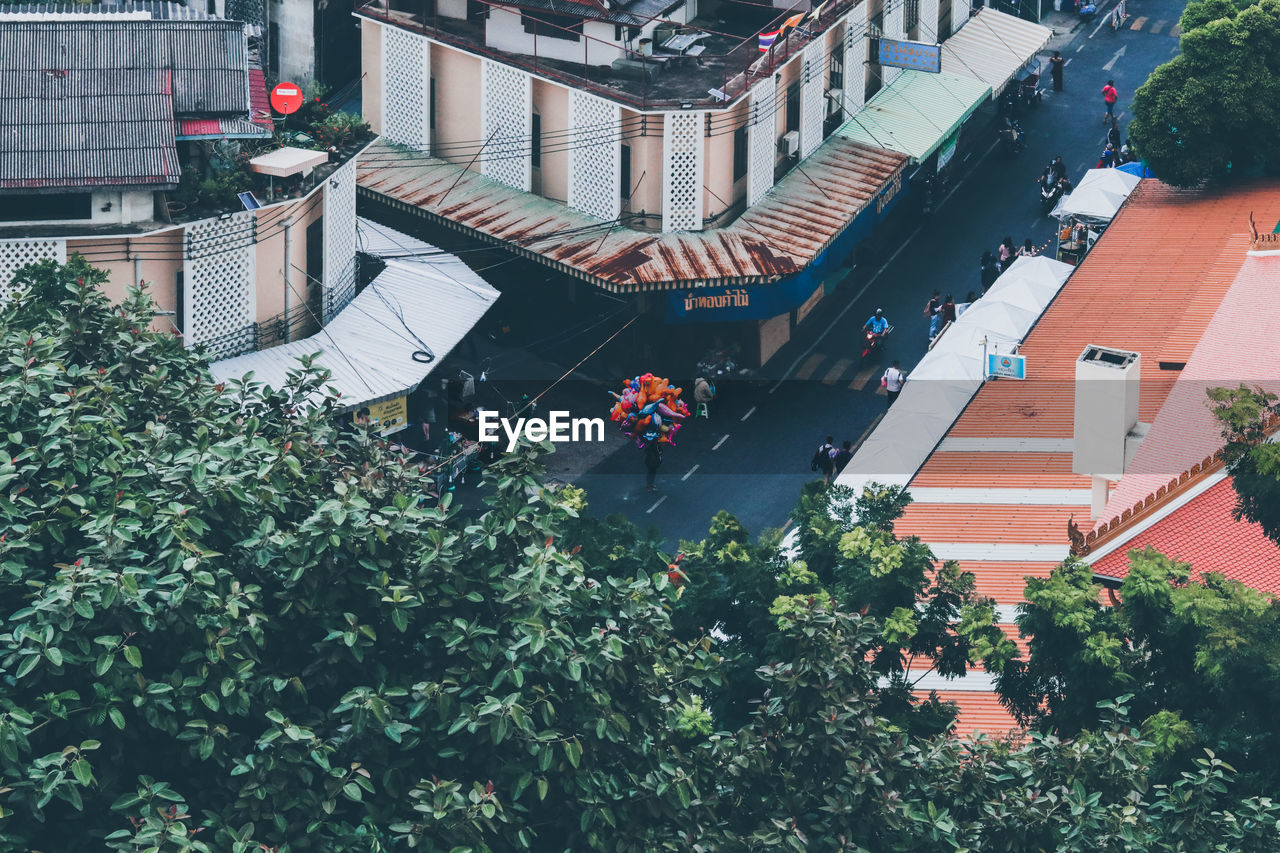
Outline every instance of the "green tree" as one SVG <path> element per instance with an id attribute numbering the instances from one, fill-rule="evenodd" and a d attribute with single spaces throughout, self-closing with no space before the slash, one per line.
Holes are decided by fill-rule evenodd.
<path id="1" fill-rule="evenodd" d="M 1220 0 L 1189 4 L 1184 16 L 1180 55 L 1157 68 L 1135 95 L 1129 133 L 1146 161 L 1163 181 L 1182 187 L 1280 169 L 1280 0 L 1265 0 L 1238 11 Z"/>
<path id="2" fill-rule="evenodd" d="M 694 795 L 678 749 L 699 726 L 696 693 L 715 673 L 707 646 L 673 643 L 665 603 L 670 588 L 664 572 L 624 576 L 593 571 L 560 536 L 583 500 L 577 491 L 541 489 L 532 452 L 499 462 L 489 509 L 471 520 L 419 505 L 423 472 L 363 432 L 337 429 L 321 377 L 301 369 L 287 393 L 214 386 L 201 358 L 172 336 L 148 331 L 153 307 L 141 290 L 114 307 L 97 290 L 106 277 L 77 258 L 63 268 L 48 261 L 18 274 L 19 295 L 0 311 L 0 442 L 0 599 L 9 604 L 0 644 L 0 849 L 243 850 L 373 850 L 402 842 L 425 849 L 657 849 L 655 835 Z M 307 413 L 291 409 L 290 399 L 320 399 Z"/>
<path id="3" fill-rule="evenodd" d="M 925 670 L 958 677 L 984 657 L 998 663 L 1012 655 L 1016 649 L 995 624 L 994 602 L 976 595 L 973 576 L 951 561 L 936 568 L 929 548 L 917 539 L 897 540 L 891 527 L 910 500 L 900 489 L 868 490 L 856 499 L 851 490 L 814 483 L 805 487 L 793 516 L 796 529 L 793 543 L 774 530 L 753 543 L 741 525 L 726 513 L 717 514 L 705 541 L 683 545 L 687 557 L 681 565 L 688 579 L 673 616 L 678 631 L 689 640 L 712 630 L 723 638 L 726 677 L 732 686 L 715 707 L 725 722 L 741 722 L 748 711 L 746 700 L 754 696 L 760 666 L 794 655 L 784 630 L 794 615 L 820 602 L 839 610 L 870 615 L 880 626 L 879 642 L 872 649 L 873 668 L 887 683 L 874 702 L 877 712 L 916 734 L 939 734 L 954 718 L 954 709 L 932 700 L 921 704 L 911 698 L 912 685 Z"/>
<path id="4" fill-rule="evenodd" d="M 1225 442 L 1224 457 L 1238 498 L 1236 516 L 1258 523 L 1272 540 L 1280 544 L 1280 445 L 1267 439 L 1280 421 L 1280 398 L 1259 388 L 1240 387 L 1213 389 L 1209 395 L 1215 406 L 1215 413 L 1222 425 Z"/>

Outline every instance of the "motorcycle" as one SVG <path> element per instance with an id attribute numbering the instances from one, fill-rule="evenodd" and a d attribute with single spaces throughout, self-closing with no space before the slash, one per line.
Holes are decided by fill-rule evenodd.
<path id="1" fill-rule="evenodd" d="M 1005 152 L 1010 156 L 1018 156 L 1025 148 L 1025 136 L 1020 124 L 1017 120 L 1007 117 L 1004 120 L 1004 127 L 1000 129 L 998 133 Z"/>
<path id="2" fill-rule="evenodd" d="M 1042 100 L 1042 93 L 1039 87 L 1040 73 L 1036 71 L 1028 74 L 1026 78 L 1019 81 L 1017 92 L 1018 103 L 1023 107 L 1030 107 L 1039 106 Z"/>
<path id="3" fill-rule="evenodd" d="M 1070 184 L 1064 179 L 1054 181 L 1043 177 L 1039 183 L 1039 191 L 1042 213 L 1049 214 L 1054 208 L 1058 202 L 1069 190 Z"/>
<path id="4" fill-rule="evenodd" d="M 875 332 L 870 330 L 864 329 L 864 347 L 861 354 L 861 358 L 865 360 L 870 356 L 874 354 L 878 354 L 883 346 L 885 340 L 894 327 L 889 325 L 881 332 Z"/>

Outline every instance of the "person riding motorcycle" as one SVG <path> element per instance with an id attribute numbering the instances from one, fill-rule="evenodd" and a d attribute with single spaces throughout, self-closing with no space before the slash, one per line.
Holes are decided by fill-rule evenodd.
<path id="1" fill-rule="evenodd" d="M 884 334 L 889 325 L 888 321 L 884 318 L 882 310 L 878 308 L 873 316 L 868 319 L 864 325 L 864 330 L 872 333 L 878 335 Z"/>

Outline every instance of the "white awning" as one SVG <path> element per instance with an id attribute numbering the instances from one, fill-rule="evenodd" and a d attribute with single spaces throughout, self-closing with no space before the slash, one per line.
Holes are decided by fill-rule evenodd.
<path id="1" fill-rule="evenodd" d="M 1059 220 L 1073 218 L 1095 222 L 1110 222 L 1133 190 L 1141 180 L 1139 176 L 1113 168 L 1090 169 L 1071 193 L 1059 200 L 1051 215 Z"/>
<path id="2" fill-rule="evenodd" d="M 1039 24 L 987 7 L 979 9 L 962 29 L 944 42 L 941 49 L 941 67 L 945 72 L 977 79 L 991 87 L 993 99 L 998 97 L 1004 88 L 1047 44 L 1053 31 Z"/>
<path id="3" fill-rule="evenodd" d="M 1064 284 L 1074 267 L 1041 256 L 1018 258 L 998 279 L 989 291 L 951 325 L 907 377 L 900 396 L 835 481 L 859 493 L 870 482 L 906 487 L 984 383 L 983 351 L 1009 352 L 1022 340 Z"/>
<path id="4" fill-rule="evenodd" d="M 219 383 L 253 373 L 252 380 L 278 390 L 286 385 L 289 372 L 300 370 L 299 358 L 319 353 L 314 363 L 330 372 L 329 387 L 341 393 L 342 411 L 401 396 L 415 389 L 464 337 L 501 295 L 451 254 L 429 259 L 388 260 L 386 268 L 321 331 L 310 338 L 212 363 L 211 372 Z"/>

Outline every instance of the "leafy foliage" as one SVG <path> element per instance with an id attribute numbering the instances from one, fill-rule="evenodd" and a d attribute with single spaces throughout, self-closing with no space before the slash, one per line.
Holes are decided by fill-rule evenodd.
<path id="1" fill-rule="evenodd" d="M 730 688 L 717 710 L 727 721 L 742 722 L 757 688 L 757 670 L 769 662 L 796 656 L 786 639 L 795 614 L 817 606 L 869 616 L 881 625 L 879 638 L 871 650 L 873 669 L 888 682 L 873 704 L 878 713 L 919 735 L 943 732 L 955 713 L 934 703 L 917 704 L 911 699 L 909 671 L 934 670 L 948 676 L 960 676 L 982 657 L 1000 661 L 1014 654 L 1014 646 L 995 625 L 994 602 L 976 596 L 973 574 L 962 572 L 953 561 L 935 569 L 929 549 L 917 540 L 899 541 L 892 534 L 892 524 L 910 500 L 898 488 L 867 493 L 855 500 L 850 490 L 814 483 L 805 488 L 794 516 L 797 530 L 794 546 L 785 550 L 776 531 L 750 543 L 746 531 L 727 513 L 716 515 L 707 540 L 686 544 L 683 568 L 689 578 L 672 616 L 678 631 L 691 638 L 712 630 L 723 637 Z"/>
<path id="2" fill-rule="evenodd" d="M 1241 10 L 1222 0 L 1205 0 L 1189 4 L 1182 19 L 1181 54 L 1157 68 L 1134 96 L 1130 133 L 1139 150 L 1162 181 L 1184 187 L 1280 168 L 1280 32 L 1280 0 L 1264 0 Z"/>
<path id="3" fill-rule="evenodd" d="M 1213 389 L 1208 395 L 1215 403 L 1215 413 L 1222 425 L 1225 440 L 1224 457 L 1238 496 L 1237 516 L 1258 523 L 1272 540 L 1280 543 L 1280 444 L 1268 441 L 1267 437 L 1280 421 L 1280 397 L 1262 390 L 1241 387 Z"/>

